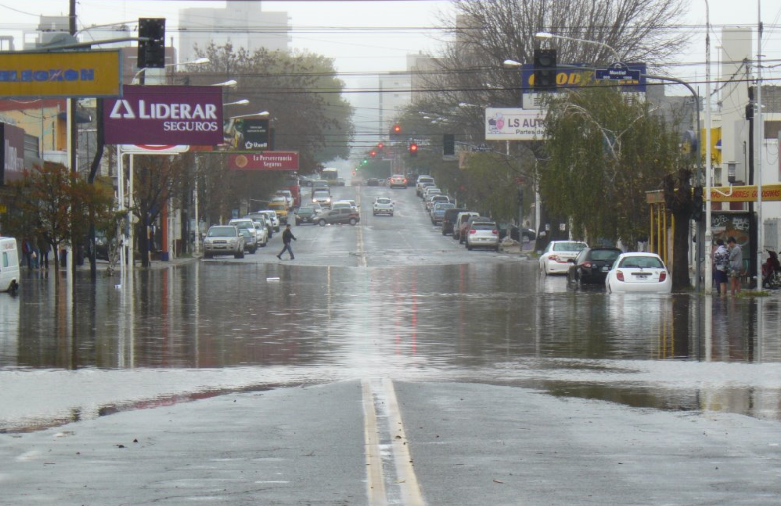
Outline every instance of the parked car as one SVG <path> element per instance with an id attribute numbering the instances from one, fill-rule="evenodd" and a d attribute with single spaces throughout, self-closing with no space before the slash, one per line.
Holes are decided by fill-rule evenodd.
<path id="1" fill-rule="evenodd" d="M 469 250 L 480 247 L 493 249 L 499 251 L 499 241 L 497 223 L 487 218 L 480 217 L 469 220 L 465 232 L 465 247 Z"/>
<path id="2" fill-rule="evenodd" d="M 209 228 L 204 239 L 203 249 L 205 258 L 209 259 L 217 255 L 232 255 L 238 259 L 244 257 L 245 239 L 237 227 L 232 225 L 216 225 Z"/>
<path id="3" fill-rule="evenodd" d="M 570 265 L 569 260 L 576 258 L 579 253 L 588 246 L 585 242 L 575 241 L 551 241 L 545 249 L 539 259 L 539 263 L 540 271 L 546 274 L 566 274 Z"/>
<path id="4" fill-rule="evenodd" d="M 510 238 L 517 242 L 528 242 L 536 240 L 536 233 L 533 229 L 524 227 L 520 229 L 517 225 L 505 223 L 499 223 L 499 231 L 500 241 L 504 239 L 508 234 L 508 228 L 509 230 Z"/>
<path id="5" fill-rule="evenodd" d="M 450 202 L 450 198 L 448 196 L 440 194 L 432 195 L 426 199 L 425 204 L 426 210 L 430 213 L 433 208 L 434 204 L 439 203 L 443 203 Z"/>
<path id="6" fill-rule="evenodd" d="M 462 238 L 462 233 L 466 226 L 469 219 L 473 217 L 478 217 L 480 213 L 469 211 L 463 211 L 458 214 L 454 223 L 453 235 L 453 239 L 459 240 L 459 243 L 463 243 Z"/>
<path id="7" fill-rule="evenodd" d="M 282 225 L 287 224 L 288 220 L 288 207 L 287 202 L 284 198 L 280 201 L 272 201 L 269 205 L 269 209 L 273 210 L 278 215 L 279 220 Z"/>
<path id="8" fill-rule="evenodd" d="M 257 246 L 255 243 L 255 238 L 249 229 L 243 228 L 245 229 L 239 229 L 240 233 L 244 236 L 245 241 L 244 246 L 244 251 L 253 254 L 257 251 Z"/>
<path id="9" fill-rule="evenodd" d="M 333 209 L 320 214 L 317 218 L 317 222 L 320 226 L 324 226 L 327 224 L 343 224 L 348 223 L 351 225 L 355 225 L 360 221 L 360 217 L 359 213 L 351 208 L 342 208 L 338 209 Z"/>
<path id="10" fill-rule="evenodd" d="M 415 187 L 419 176 L 418 174 L 407 174 L 406 178 L 407 182 L 406 183 L 407 187 Z"/>
<path id="11" fill-rule="evenodd" d="M 390 188 L 407 188 L 407 180 L 405 176 L 401 174 L 394 174 L 389 179 L 389 184 Z"/>
<path id="12" fill-rule="evenodd" d="M 316 220 L 317 213 L 313 207 L 301 207 L 296 211 L 295 216 L 295 225 L 301 225 L 305 223 L 310 223 L 315 224 Z"/>
<path id="13" fill-rule="evenodd" d="M 621 253 L 621 249 L 610 247 L 592 247 L 583 249 L 576 258 L 570 261 L 571 263 L 567 272 L 567 280 L 569 284 L 588 283 L 594 283 L 603 284 L 608 272 L 617 258 Z"/>
<path id="14" fill-rule="evenodd" d="M 416 196 L 422 196 L 422 192 L 425 187 L 430 186 L 435 186 L 435 181 L 433 177 L 426 175 L 419 175 L 416 184 Z"/>
<path id="15" fill-rule="evenodd" d="M 258 247 L 258 243 L 257 230 L 254 222 L 252 219 L 244 218 L 230 220 L 228 224 L 236 226 L 240 231 L 247 230 L 249 234 L 249 238 L 245 238 L 245 250 L 251 252 L 249 253 L 254 254 Z"/>
<path id="16" fill-rule="evenodd" d="M 454 230 L 455 221 L 459 213 L 467 211 L 464 209 L 454 207 L 450 209 L 446 209 L 441 222 L 441 229 L 442 235 L 452 234 Z"/>
<path id="17" fill-rule="evenodd" d="M 444 217 L 445 212 L 450 209 L 454 209 L 456 205 L 451 202 L 438 202 L 433 205 L 431 212 L 431 221 L 433 225 L 439 225 L 442 221 Z"/>
<path id="18" fill-rule="evenodd" d="M 244 218 L 249 218 L 253 220 L 257 224 L 262 223 L 266 230 L 265 241 L 269 240 L 273 235 L 273 230 L 274 232 L 273 223 L 269 215 L 260 211 L 256 212 L 250 213 Z M 265 246 L 265 244 L 262 245 Z"/>
<path id="19" fill-rule="evenodd" d="M 9 237 L 0 237 L 0 265 L 3 265 L 0 269 L 0 291 L 14 293 L 19 289 L 20 267 L 19 251 L 16 239 Z"/>
<path id="20" fill-rule="evenodd" d="M 432 187 L 426 187 L 423 191 L 422 198 L 424 203 L 425 203 L 427 199 L 434 195 L 438 195 L 443 194 L 442 190 L 436 187 L 430 186 Z"/>
<path id="21" fill-rule="evenodd" d="M 369 178 L 366 183 L 368 187 L 369 186 L 380 186 L 380 181 L 376 178 Z"/>
<path id="22" fill-rule="evenodd" d="M 282 189 L 284 190 L 277 190 L 275 194 L 275 198 L 279 197 L 283 197 L 285 199 L 288 208 L 293 208 L 295 204 L 295 200 L 291 191 Z"/>
<path id="23" fill-rule="evenodd" d="M 280 220 L 275 210 L 271 209 L 268 209 L 260 211 L 265 214 L 267 218 L 271 223 L 274 231 L 279 233 L 280 229 Z"/>
<path id="24" fill-rule="evenodd" d="M 394 214 L 394 202 L 390 198 L 384 197 L 377 197 L 374 202 L 373 207 L 373 215 L 376 216 L 382 214 L 388 215 L 392 217 Z"/>
<path id="25" fill-rule="evenodd" d="M 619 255 L 612 268 L 607 274 L 605 282 L 606 288 L 609 293 L 618 292 L 648 292 L 671 293 L 672 287 L 672 280 L 662 259 L 657 254 L 645 252 L 632 252 Z"/>

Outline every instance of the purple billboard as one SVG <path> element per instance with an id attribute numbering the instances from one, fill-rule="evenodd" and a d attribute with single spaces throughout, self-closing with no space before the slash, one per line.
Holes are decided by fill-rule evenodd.
<path id="1" fill-rule="evenodd" d="M 12 181 L 19 179 L 23 176 L 24 164 L 24 138 L 25 132 L 20 128 L 10 125 L 4 123 L 0 123 L 0 144 L 2 147 L 0 150 L 0 186 Z"/>
<path id="2" fill-rule="evenodd" d="M 124 86 L 122 98 L 105 100 L 104 109 L 104 121 L 105 143 L 114 145 L 121 144 L 214 146 L 223 143 L 222 116 L 222 88 L 210 86 Z"/>

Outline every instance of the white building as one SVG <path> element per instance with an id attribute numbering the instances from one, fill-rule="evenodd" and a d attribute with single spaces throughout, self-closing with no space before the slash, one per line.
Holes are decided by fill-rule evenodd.
<path id="1" fill-rule="evenodd" d="M 194 48 L 204 49 L 213 41 L 218 47 L 230 43 L 236 48 L 243 48 L 250 52 L 261 49 L 288 51 L 292 40 L 290 19 L 287 12 L 267 12 L 261 10 L 261 2 L 230 2 L 223 8 L 187 8 L 179 10 L 179 48 L 181 61 L 190 61 L 196 58 Z"/>

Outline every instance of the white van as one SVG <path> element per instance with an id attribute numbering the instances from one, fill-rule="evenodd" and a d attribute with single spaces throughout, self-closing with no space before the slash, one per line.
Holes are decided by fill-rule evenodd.
<path id="1" fill-rule="evenodd" d="M 12 238 L 4 238 L 0 237 L 0 291 L 13 292 L 17 290 L 19 285 L 18 283 L 20 270 L 19 256 L 18 252 L 16 239 Z"/>

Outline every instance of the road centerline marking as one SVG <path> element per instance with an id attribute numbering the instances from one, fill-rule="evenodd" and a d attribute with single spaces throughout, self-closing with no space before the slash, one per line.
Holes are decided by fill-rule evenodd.
<path id="1" fill-rule="evenodd" d="M 364 422 L 365 450 L 367 473 L 367 493 L 370 506 L 387 506 L 387 501 L 378 432 L 377 420 L 370 380 L 364 379 L 362 383 L 362 396 L 364 415 Z"/>

